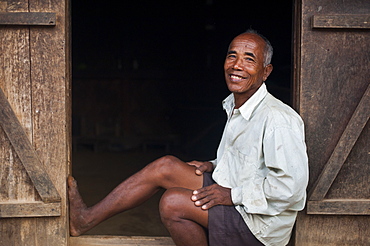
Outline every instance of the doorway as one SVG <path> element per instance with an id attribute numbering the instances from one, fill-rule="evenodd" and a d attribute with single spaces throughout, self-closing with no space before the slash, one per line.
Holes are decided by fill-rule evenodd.
<path id="1" fill-rule="evenodd" d="M 216 149 L 221 136 L 225 120 L 225 116 L 220 103 L 228 94 L 223 78 L 223 62 L 228 45 L 232 38 L 250 27 L 257 30 L 268 38 L 274 47 L 273 72 L 266 83 L 271 93 L 286 103 L 291 104 L 292 5 L 291 1 L 280 2 L 271 0 L 255 3 L 237 0 L 230 4 L 225 1 L 207 0 L 152 1 L 148 0 L 112 3 L 108 4 L 102 0 L 91 1 L 87 4 L 81 0 L 72 0 L 73 112 L 73 174 L 79 182 L 80 191 L 88 206 L 96 203 L 125 178 L 139 170 L 149 162 L 165 154 L 173 154 L 185 160 L 207 160 L 215 158 Z M 159 194 L 139 208 L 123 213 L 104 222 L 85 234 L 165 236 L 169 235 L 161 224 L 158 212 Z"/>

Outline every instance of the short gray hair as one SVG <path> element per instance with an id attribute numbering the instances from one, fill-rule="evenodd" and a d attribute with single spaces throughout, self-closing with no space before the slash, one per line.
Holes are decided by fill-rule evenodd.
<path id="1" fill-rule="evenodd" d="M 266 37 L 259 33 L 255 30 L 251 28 L 244 32 L 245 33 L 253 34 L 257 35 L 262 38 L 265 42 L 266 46 L 265 45 L 264 60 L 264 65 L 265 67 L 270 64 L 272 59 L 273 53 L 273 48 L 270 42 Z"/>

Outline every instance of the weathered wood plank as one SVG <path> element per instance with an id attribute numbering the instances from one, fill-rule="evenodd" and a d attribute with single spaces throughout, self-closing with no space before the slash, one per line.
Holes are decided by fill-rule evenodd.
<path id="1" fill-rule="evenodd" d="M 142 246 L 149 245 L 154 245 L 173 246 L 175 245 L 173 241 L 170 237 L 143 237 L 135 236 L 137 237 L 121 236 L 82 236 L 78 237 L 70 237 L 70 246 L 108 246 L 112 245 L 117 246 L 127 246 L 138 245 Z"/>
<path id="2" fill-rule="evenodd" d="M 320 200 L 324 199 L 324 198 L 339 172 L 344 163 L 370 117 L 370 83 L 357 107 L 348 124 L 332 154 L 319 177 L 319 178 L 313 188 L 309 197 L 309 200 Z"/>
<path id="3" fill-rule="evenodd" d="M 57 17 L 58 24 L 52 28 L 40 26 L 30 26 L 30 44 L 31 66 L 30 70 L 32 85 L 32 102 L 33 138 L 35 149 L 40 159 L 45 166 L 50 177 L 59 193 L 62 198 L 61 203 L 61 217 L 45 217 L 37 218 L 37 227 L 35 231 L 38 235 L 37 246 L 64 245 L 68 245 L 69 230 L 68 219 L 66 187 L 66 178 L 69 172 L 70 156 L 70 115 L 68 114 L 70 106 L 70 64 L 69 55 L 71 46 L 69 46 L 70 24 L 69 20 L 70 16 L 69 6 L 71 1 L 63 0 L 40 0 L 36 1 L 29 1 L 29 12 L 55 12 Z"/>
<path id="4" fill-rule="evenodd" d="M 27 217 L 40 217 L 61 216 L 61 203 L 45 203 L 41 202 L 25 203 L 20 202 L 14 203 L 9 202 L 5 203 L 0 202 L 0 218 Z"/>
<path id="5" fill-rule="evenodd" d="M 320 16 L 314 15 L 312 18 L 312 28 L 347 28 L 366 29 L 370 29 L 370 15 L 330 15 Z"/>
<path id="6" fill-rule="evenodd" d="M 55 26 L 56 24 L 56 14 L 54 13 L 38 12 L 0 12 L 0 25 L 30 25 Z"/>
<path id="7" fill-rule="evenodd" d="M 0 50 L 1 58 L 0 81 L 0 86 L 3 90 L 13 110 L 21 124 L 28 138 L 32 141 L 31 98 L 30 78 L 29 37 L 29 32 L 28 28 L 22 27 L 11 28 L 7 27 L 0 27 Z M 3 159 L 2 163 L 3 165 L 0 172 L 0 187 L 6 191 L 2 190 L 0 197 L 1 201 L 14 200 L 21 200 L 34 201 L 36 192 L 34 187 L 15 151 L 11 146 L 7 136 L 1 128 L 2 149 L 0 151 L 0 155 Z"/>
<path id="8" fill-rule="evenodd" d="M 294 246 L 361 246 L 370 245 L 369 228 L 369 216 L 355 215 L 357 216 L 349 215 L 342 215 L 338 216 L 332 215 L 308 215 L 304 213 L 299 213 L 296 225 L 295 242 Z M 305 223 L 302 223 L 303 218 Z"/>
<path id="9" fill-rule="evenodd" d="M 370 200 L 345 200 L 325 199 L 327 200 L 315 201 L 307 201 L 307 214 L 314 214 L 337 215 L 370 215 Z"/>
<path id="10" fill-rule="evenodd" d="M 28 174 L 40 196 L 44 202 L 57 202 L 61 200 L 61 199 L 51 180 L 49 178 L 41 162 L 38 158 L 36 154 L 18 119 L 12 109 L 1 88 L 0 91 L 0 124 L 7 135 L 9 139 L 17 153 Z"/>
<path id="11" fill-rule="evenodd" d="M 32 103 L 31 96 L 29 34 L 29 28 L 24 26 L 0 26 L 0 55 L 1 53 L 0 85 L 27 135 L 28 139 L 32 142 Z M 1 130 L 1 143 L 0 154 L 1 158 L 0 183 L 0 201 L 17 201 L 32 202 L 40 199 L 25 169 L 5 133 Z M 36 241 L 37 236 L 33 229 L 37 226 L 36 219 L 32 218 L 0 218 L 0 245 L 36 245 Z M 28 0 L 18 0 L 16 1 L 0 1 L 0 10 L 5 11 L 24 12 L 28 11 Z"/>

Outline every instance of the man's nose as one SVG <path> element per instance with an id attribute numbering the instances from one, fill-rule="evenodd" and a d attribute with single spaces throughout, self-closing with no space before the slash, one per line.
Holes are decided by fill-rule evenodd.
<path id="1" fill-rule="evenodd" d="M 233 65 L 233 69 L 236 70 L 242 70 L 242 61 L 239 57 L 239 59 L 236 59 Z"/>

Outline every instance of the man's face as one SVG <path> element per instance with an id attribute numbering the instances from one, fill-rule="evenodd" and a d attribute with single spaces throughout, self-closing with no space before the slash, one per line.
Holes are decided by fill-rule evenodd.
<path id="1" fill-rule="evenodd" d="M 234 39 L 231 43 L 226 57 L 224 65 L 225 77 L 228 88 L 235 96 L 245 96 L 247 100 L 261 85 L 268 77 L 272 70 L 272 65 L 270 64 L 264 67 L 264 57 L 265 43 L 263 39 L 257 35 L 253 34 L 241 34 Z"/>

